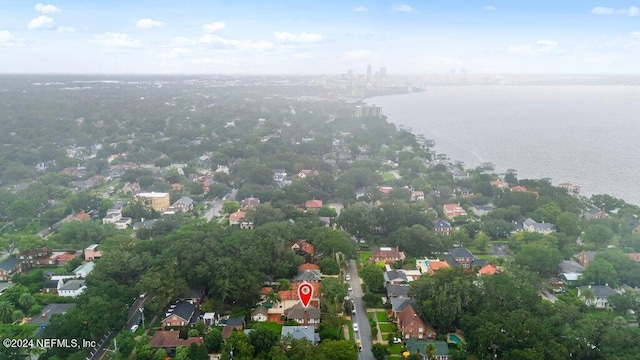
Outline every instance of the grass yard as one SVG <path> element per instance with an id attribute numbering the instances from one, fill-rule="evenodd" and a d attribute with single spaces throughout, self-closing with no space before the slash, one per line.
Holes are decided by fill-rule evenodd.
<path id="1" fill-rule="evenodd" d="M 267 329 L 280 336 L 283 325 L 281 324 L 276 323 L 272 322 L 260 322 L 255 324 L 254 328 L 258 328 Z"/>
<path id="2" fill-rule="evenodd" d="M 387 333 L 383 333 L 382 336 L 383 340 L 386 342 L 387 342 L 390 336 L 391 335 Z"/>
<path id="3" fill-rule="evenodd" d="M 370 251 L 365 251 L 367 252 L 361 252 L 360 254 L 360 258 L 361 262 L 366 263 L 367 263 L 370 258 L 371 258 L 372 254 Z"/>
<path id="4" fill-rule="evenodd" d="M 391 354 L 401 354 L 403 349 L 403 345 L 401 344 L 394 344 L 388 347 Z"/>
<path id="5" fill-rule="evenodd" d="M 379 324 L 380 330 L 383 333 L 391 333 L 397 331 L 396 325 L 389 323 L 382 323 L 384 324 Z"/>
<path id="6" fill-rule="evenodd" d="M 388 321 L 387 318 L 387 314 L 383 312 L 376 312 L 376 316 L 377 320 L 379 323 L 383 323 Z"/>
<path id="7" fill-rule="evenodd" d="M 393 173 L 389 172 L 385 172 L 381 174 L 382 177 L 384 182 L 387 182 L 395 180 L 395 177 Z"/>

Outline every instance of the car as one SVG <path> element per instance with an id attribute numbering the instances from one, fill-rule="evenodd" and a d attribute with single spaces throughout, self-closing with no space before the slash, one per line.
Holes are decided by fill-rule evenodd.
<path id="1" fill-rule="evenodd" d="M 355 315 L 356 314 L 356 310 L 354 307 L 352 310 L 352 314 Z"/>
<path id="2" fill-rule="evenodd" d="M 348 273 L 346 276 L 345 274 L 345 279 L 346 281 L 350 281 L 350 276 Z"/>
<path id="3" fill-rule="evenodd" d="M 350 286 L 349 285 L 348 290 L 349 292 L 353 291 L 352 287 Z"/>
<path id="4" fill-rule="evenodd" d="M 398 338 L 396 338 L 394 337 L 392 342 L 394 343 L 392 344 L 398 344 L 402 342 L 402 339 Z"/>
<path id="5" fill-rule="evenodd" d="M 353 327 L 354 332 L 357 332 L 358 330 L 358 325 L 359 324 L 355 323 L 354 322 Z"/>
<path id="6" fill-rule="evenodd" d="M 132 326 L 130 330 L 132 331 L 130 332 L 135 332 L 138 328 L 140 326 L 136 324 Z"/>

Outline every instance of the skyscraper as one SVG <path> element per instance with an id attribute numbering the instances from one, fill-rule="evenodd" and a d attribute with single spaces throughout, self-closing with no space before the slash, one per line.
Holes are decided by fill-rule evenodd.
<path id="1" fill-rule="evenodd" d="M 381 78 L 385 78 L 386 76 L 386 67 L 381 67 L 379 73 Z"/>
<path id="2" fill-rule="evenodd" d="M 372 67 L 370 63 L 367 67 L 367 77 L 370 78 L 372 74 Z"/>

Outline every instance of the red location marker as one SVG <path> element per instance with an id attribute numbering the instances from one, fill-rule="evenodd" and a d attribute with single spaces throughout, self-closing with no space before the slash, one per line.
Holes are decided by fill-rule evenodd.
<path id="1" fill-rule="evenodd" d="M 311 299 L 313 295 L 313 286 L 310 284 L 305 282 L 301 284 L 298 288 L 298 296 L 302 304 L 305 308 L 309 306 Z"/>

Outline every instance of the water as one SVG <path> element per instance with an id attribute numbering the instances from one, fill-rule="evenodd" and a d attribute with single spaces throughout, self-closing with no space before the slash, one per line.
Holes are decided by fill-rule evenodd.
<path id="1" fill-rule="evenodd" d="M 468 168 L 475 167 L 484 162 L 494 162 L 498 173 L 510 168 L 518 170 L 518 178 L 551 178 L 553 183 L 569 182 L 581 186 L 581 194 L 585 195 L 606 193 L 640 206 L 640 195 L 637 184 L 640 177 L 640 163 L 638 159 L 638 145 L 640 138 L 640 86 L 462 86 L 458 87 L 432 87 L 418 93 L 371 98 L 366 102 L 382 106 L 390 122 L 412 128 L 412 132 L 435 140 L 437 153 L 446 153 L 452 160 L 462 160 Z"/>

